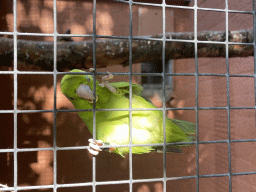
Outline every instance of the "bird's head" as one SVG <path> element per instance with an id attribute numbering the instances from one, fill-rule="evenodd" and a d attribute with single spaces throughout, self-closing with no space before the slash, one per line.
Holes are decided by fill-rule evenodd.
<path id="1" fill-rule="evenodd" d="M 76 100 L 80 100 L 83 99 L 91 103 L 92 103 L 95 98 L 97 102 L 97 97 L 98 96 L 94 97 L 93 92 L 93 77 L 90 75 L 80 74 L 78 73 L 83 73 L 84 71 L 77 69 L 73 69 L 75 70 L 69 71 L 75 74 L 68 74 L 63 77 L 61 83 L 61 90 L 64 95 L 72 102 Z"/>

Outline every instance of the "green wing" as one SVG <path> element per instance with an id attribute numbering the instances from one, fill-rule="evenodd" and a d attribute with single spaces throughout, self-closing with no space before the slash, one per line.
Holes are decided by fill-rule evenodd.
<path id="1" fill-rule="evenodd" d="M 112 83 L 108 83 L 119 90 L 123 95 L 128 96 L 129 94 L 129 82 L 116 82 Z M 143 88 L 143 87 L 135 83 L 132 83 L 132 93 L 139 96 L 142 94 Z"/>

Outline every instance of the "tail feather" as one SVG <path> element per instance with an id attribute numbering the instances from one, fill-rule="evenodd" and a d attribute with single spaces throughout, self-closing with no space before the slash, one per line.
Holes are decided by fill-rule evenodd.
<path id="1" fill-rule="evenodd" d="M 183 153 L 183 151 L 177 146 L 175 146 L 171 145 L 173 146 L 168 145 L 167 147 L 166 145 L 166 152 L 169 153 Z M 164 151 L 162 146 L 157 146 L 159 147 L 155 147 L 155 151 L 158 153 L 163 153 Z"/>
<path id="2" fill-rule="evenodd" d="M 186 121 L 174 119 L 171 119 L 172 123 L 173 122 L 181 128 L 182 130 L 187 136 L 186 140 L 181 141 L 183 142 L 192 142 L 196 140 L 195 133 L 196 135 L 196 125 L 193 123 Z M 190 146 L 190 144 L 187 145 L 183 144 L 185 145 L 179 145 L 175 147 L 177 148 L 179 147 Z M 179 150 L 181 150 L 180 147 Z"/>
<path id="3" fill-rule="evenodd" d="M 182 129 L 184 133 L 188 135 L 195 134 L 196 132 L 196 125 L 193 123 L 186 121 L 174 119 L 171 119 L 171 121 L 177 125 Z"/>

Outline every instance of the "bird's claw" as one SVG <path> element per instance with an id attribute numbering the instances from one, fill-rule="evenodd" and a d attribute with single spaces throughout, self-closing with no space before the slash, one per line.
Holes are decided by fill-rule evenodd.
<path id="1" fill-rule="evenodd" d="M 108 75 L 102 77 L 102 80 L 105 81 L 109 80 L 113 78 L 113 75 L 108 71 L 107 70 Z"/>
<path id="2" fill-rule="evenodd" d="M 97 85 L 99 85 L 99 86 L 108 88 L 112 93 L 117 93 L 117 92 L 116 88 L 109 84 L 108 80 L 112 79 L 113 77 L 113 75 L 108 71 L 107 70 L 108 75 L 101 77 L 101 83 Z M 93 72 L 96 70 L 93 68 L 89 68 L 90 73 L 91 72 Z"/>
<path id="3" fill-rule="evenodd" d="M 99 148 L 99 146 L 103 146 L 104 145 L 103 141 L 99 140 L 95 140 L 95 141 L 92 139 L 87 140 L 89 141 L 89 146 L 90 148 L 88 149 L 89 153 L 90 153 L 95 156 L 99 154 L 100 150 L 101 151 L 103 150 Z"/>
<path id="4" fill-rule="evenodd" d="M 108 88 L 112 93 L 116 93 L 117 92 L 116 88 L 109 84 L 108 80 L 112 79 L 113 77 L 113 75 L 108 71 L 107 70 L 108 75 L 107 76 L 103 76 L 102 78 L 102 82 L 103 83 L 99 84 L 99 86 Z"/>

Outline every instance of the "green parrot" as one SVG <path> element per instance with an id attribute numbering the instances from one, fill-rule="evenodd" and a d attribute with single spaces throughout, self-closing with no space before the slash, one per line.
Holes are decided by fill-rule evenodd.
<path id="1" fill-rule="evenodd" d="M 90 75 L 77 74 L 84 71 L 75 69 L 70 72 L 75 72 L 76 74 L 67 74 L 62 78 L 61 85 L 61 91 L 72 103 L 76 109 L 93 109 L 93 101 L 95 99 L 96 109 L 129 109 L 129 82 L 120 82 L 110 83 L 106 80 L 113 78 L 112 74 L 102 77 L 100 81 L 96 80 L 96 98 L 93 94 L 93 77 Z M 109 145 L 113 146 L 118 145 L 125 145 L 129 144 L 130 133 L 129 124 L 129 111 L 96 111 L 96 140 L 94 143 L 93 139 L 89 139 L 89 152 L 94 155 L 97 155 L 101 149 L 99 146 L 105 145 Z M 138 111 L 132 111 L 132 144 L 160 144 L 164 142 L 163 133 L 163 111 Z M 194 135 L 196 131 L 196 127 L 193 123 L 185 121 L 173 119 L 166 118 L 166 143 L 181 142 L 191 142 L 195 139 Z M 146 100 L 141 95 L 143 88 L 139 85 L 132 82 L 132 108 L 157 108 L 153 104 Z M 86 111 L 82 112 L 77 112 L 86 125 L 91 133 L 93 133 L 93 111 Z M 137 146 L 132 148 L 132 153 L 137 154 L 148 153 L 152 151 L 163 151 L 163 146 Z M 111 147 L 106 150 L 123 156 L 129 152 L 129 147 Z M 170 145 L 165 147 L 167 152 L 182 152 L 178 146 Z"/>

